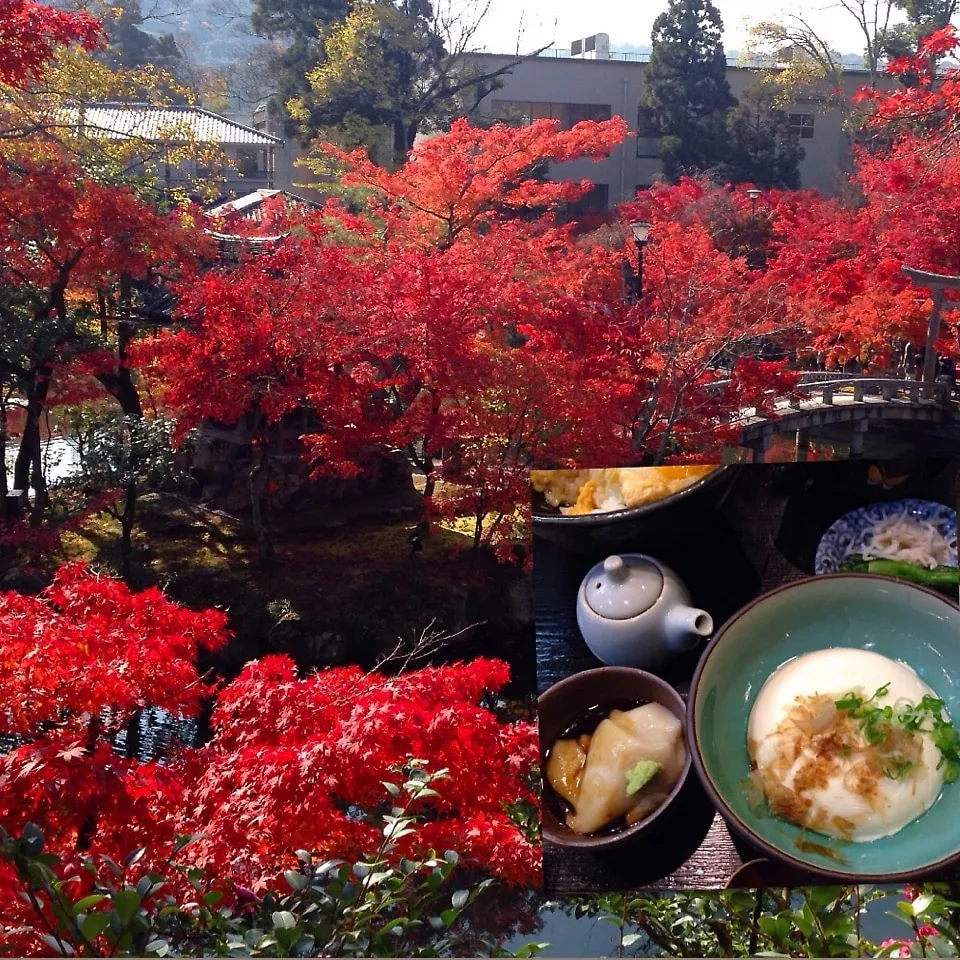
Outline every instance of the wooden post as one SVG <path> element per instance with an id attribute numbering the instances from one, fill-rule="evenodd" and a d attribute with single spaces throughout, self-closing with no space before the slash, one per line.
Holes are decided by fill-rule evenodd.
<path id="1" fill-rule="evenodd" d="M 932 296 L 932 309 L 928 325 L 922 380 L 923 384 L 933 384 L 936 376 L 936 359 L 935 344 L 939 334 L 940 324 L 940 318 L 943 300 L 943 286 L 933 287 Z"/>
<path id="2" fill-rule="evenodd" d="M 944 289 L 960 289 L 960 276 L 943 275 L 915 269 L 904 265 L 901 271 L 912 279 L 917 285 L 931 289 L 932 308 L 928 324 L 922 375 L 922 383 L 932 389 L 923 392 L 936 395 L 932 387 L 936 379 L 936 360 L 935 343 L 939 336 Z"/>

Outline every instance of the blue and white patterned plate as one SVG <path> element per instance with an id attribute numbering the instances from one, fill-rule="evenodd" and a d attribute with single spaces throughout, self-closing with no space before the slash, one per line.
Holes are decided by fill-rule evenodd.
<path id="1" fill-rule="evenodd" d="M 944 505 L 929 501 L 913 499 L 890 502 L 880 502 L 853 511 L 840 518 L 831 526 L 820 540 L 815 559 L 815 571 L 818 575 L 838 572 L 842 561 L 852 555 L 862 552 L 865 540 L 873 526 L 891 515 L 897 515 L 906 510 L 908 516 L 932 523 L 952 545 L 951 564 L 956 566 L 958 562 L 956 545 L 957 535 L 957 516 L 956 511 Z"/>

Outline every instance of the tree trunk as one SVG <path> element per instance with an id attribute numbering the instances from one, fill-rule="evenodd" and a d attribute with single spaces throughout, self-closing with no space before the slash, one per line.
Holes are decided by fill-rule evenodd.
<path id="1" fill-rule="evenodd" d="M 483 520 L 485 513 L 482 507 L 478 507 L 477 514 L 475 518 L 474 528 L 473 543 L 472 548 L 474 552 L 478 552 L 481 546 L 483 537 Z"/>
<path id="2" fill-rule="evenodd" d="M 393 123 L 393 167 L 396 169 L 403 165 L 405 161 L 408 149 L 407 140 L 407 132 L 406 125 L 402 118 L 396 118 Z"/>
<path id="3" fill-rule="evenodd" d="M 137 499 L 138 495 L 137 484 L 135 480 L 131 480 L 126 486 L 123 512 L 120 519 L 121 523 L 121 577 L 129 584 L 132 560 L 132 532 L 135 524 Z"/>
<path id="4" fill-rule="evenodd" d="M 140 759 L 140 753 L 142 744 L 140 727 L 142 716 L 142 711 L 135 710 L 126 725 L 126 729 L 125 748 L 124 752 L 126 757 L 132 759 Z"/>
<path id="5" fill-rule="evenodd" d="M 33 460 L 33 451 L 34 443 L 39 444 L 39 429 L 40 419 L 37 410 L 36 395 L 37 389 L 36 374 L 26 392 L 28 401 L 25 413 L 24 427 L 14 465 L 13 481 L 15 489 L 22 492 L 24 497 L 29 487 L 30 471 Z"/>
<path id="6" fill-rule="evenodd" d="M 414 533 L 422 538 L 430 534 L 430 523 L 427 515 L 436 486 L 436 477 L 431 465 L 425 465 L 425 483 L 423 495 L 424 505 L 424 511 Z"/>
<path id="7" fill-rule="evenodd" d="M 420 122 L 417 120 L 409 122 L 406 126 L 406 152 L 412 150 L 415 144 L 419 131 Z"/>
<path id="8" fill-rule="evenodd" d="M 34 502 L 30 520 L 32 526 L 36 528 L 42 525 L 44 514 L 50 502 L 43 467 L 42 450 L 39 440 L 39 423 L 37 432 L 38 440 L 34 447 L 34 455 L 32 465 L 32 474 L 31 479 L 34 492 Z"/>
<path id="9" fill-rule="evenodd" d="M 435 474 L 432 468 L 427 468 L 425 475 L 425 486 L 423 496 L 425 500 L 431 499 L 435 491 L 436 485 L 436 479 Z"/>
<path id="10" fill-rule="evenodd" d="M 125 416 L 138 420 L 142 419 L 142 406 L 138 391 L 130 369 L 127 364 L 130 344 L 135 334 L 135 329 L 132 320 L 121 317 L 117 323 L 118 341 L 118 366 L 115 372 L 98 374 L 97 378 L 104 387 L 119 403 Z M 125 302 L 128 316 L 130 309 L 131 288 L 129 278 L 125 275 L 121 280 L 121 297 Z M 106 323 L 105 306 L 101 306 L 104 326 Z"/>
<path id="11" fill-rule="evenodd" d="M 274 553 L 267 500 L 259 488 L 265 488 L 269 479 L 269 442 L 258 400 L 254 402 L 253 408 L 254 424 L 254 440 L 256 444 L 256 458 L 249 475 L 249 484 L 253 523 L 257 541 L 258 562 L 264 566 L 272 561 Z"/>
<path id="12" fill-rule="evenodd" d="M 120 319 L 118 323 L 118 370 L 101 381 L 105 387 L 117 400 L 129 424 L 131 448 L 130 479 L 126 486 L 123 513 L 121 517 L 121 575 L 128 584 L 132 571 L 132 534 L 135 524 L 139 490 L 136 478 L 137 474 L 135 431 L 141 426 L 143 419 L 142 403 L 128 363 L 128 351 L 135 332 L 133 323 L 128 319 Z M 128 312 L 131 298 L 129 277 L 125 275 L 121 281 L 121 295 L 125 301 Z"/>
<path id="13" fill-rule="evenodd" d="M 406 161 L 408 154 L 412 150 L 419 132 L 420 120 L 408 122 L 402 117 L 396 117 L 393 122 L 393 164 L 395 168 L 401 167 Z"/>
<path id="14" fill-rule="evenodd" d="M 78 829 L 75 845 L 75 851 L 79 853 L 85 852 L 90 849 L 95 838 L 99 821 L 99 810 L 95 808 L 87 813 Z M 87 727 L 87 738 L 85 746 L 88 754 L 93 754 L 104 728 L 100 716 L 93 716 L 90 720 Z"/>
<path id="15" fill-rule="evenodd" d="M 31 485 L 31 472 L 36 496 L 34 517 L 38 516 L 36 506 L 39 505 L 41 515 L 46 501 L 46 486 L 43 476 L 42 454 L 40 432 L 41 419 L 44 411 L 52 370 L 48 364 L 42 364 L 34 373 L 27 391 L 27 406 L 23 434 L 14 467 L 14 489 L 21 491 L 21 500 L 26 504 L 28 491 Z"/>
<path id="16" fill-rule="evenodd" d="M 129 367 L 121 367 L 117 373 L 103 374 L 97 375 L 97 379 L 104 387 L 118 402 L 125 416 L 141 420 L 143 415 L 141 401 Z"/>
<path id="17" fill-rule="evenodd" d="M 7 396 L 0 394 L 0 464 L 2 464 L 2 472 L 0 472 L 0 519 L 6 519 L 8 487 L 6 457 L 8 435 Z"/>

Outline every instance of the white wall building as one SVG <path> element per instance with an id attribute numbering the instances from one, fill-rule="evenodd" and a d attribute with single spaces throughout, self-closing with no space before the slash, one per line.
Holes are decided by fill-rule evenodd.
<path id="1" fill-rule="evenodd" d="M 520 62 L 503 79 L 503 86 L 480 103 L 480 115 L 530 121 L 551 116 L 567 127 L 583 119 L 602 120 L 618 114 L 626 119 L 632 132 L 638 131 L 640 105 L 648 59 L 646 55 L 610 53 L 608 36 L 602 34 L 572 43 L 570 53 L 553 50 Z M 851 140 L 844 128 L 843 111 L 811 97 L 784 108 L 806 154 L 800 163 L 801 185 L 832 195 L 841 183 L 851 159 Z M 589 205 L 602 207 L 634 198 L 638 190 L 648 188 L 661 170 L 656 140 L 633 134 L 602 161 L 579 160 L 553 166 L 550 173 L 558 178 L 589 179 L 597 186 Z M 732 93 L 738 99 L 757 79 L 757 74 L 777 67 L 744 66 L 730 63 L 726 72 Z M 867 71 L 844 70 L 841 89 L 849 95 L 869 82 Z M 483 53 L 470 55 L 489 68 L 499 67 L 513 56 Z"/>

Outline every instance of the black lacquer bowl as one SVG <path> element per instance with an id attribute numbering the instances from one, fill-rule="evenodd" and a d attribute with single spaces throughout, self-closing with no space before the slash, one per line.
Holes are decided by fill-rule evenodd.
<path id="1" fill-rule="evenodd" d="M 613 548 L 663 530 L 676 521 L 678 510 L 687 508 L 710 510 L 717 508 L 729 491 L 739 471 L 738 465 L 721 465 L 693 484 L 670 496 L 634 507 L 621 510 L 565 517 L 559 510 L 547 504 L 542 494 L 533 491 L 532 516 L 534 534 L 565 549 L 578 552 L 586 552 L 608 547 Z"/>

